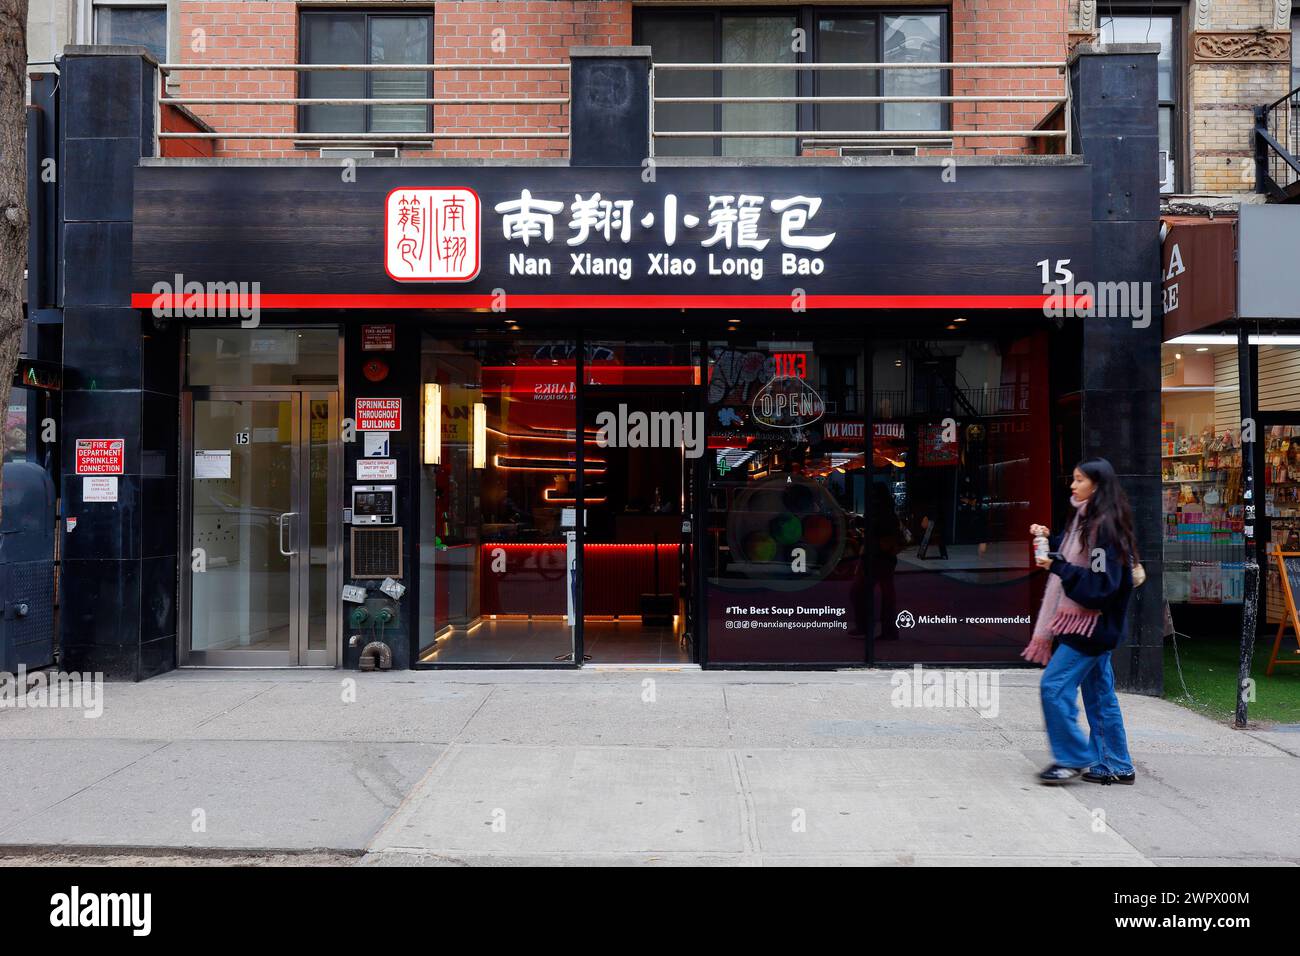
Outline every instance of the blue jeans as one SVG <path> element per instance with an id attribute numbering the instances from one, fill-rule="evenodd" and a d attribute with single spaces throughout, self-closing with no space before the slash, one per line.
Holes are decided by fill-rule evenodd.
<path id="1" fill-rule="evenodd" d="M 1085 655 L 1065 645 L 1059 645 L 1043 673 L 1040 690 L 1046 727 L 1055 762 L 1069 768 L 1091 768 L 1099 772 L 1125 774 L 1133 772 L 1121 712 L 1115 690 L 1110 651 L 1094 656 Z M 1086 739 L 1077 722 L 1078 715 L 1077 696 L 1081 690 L 1090 731 Z"/>

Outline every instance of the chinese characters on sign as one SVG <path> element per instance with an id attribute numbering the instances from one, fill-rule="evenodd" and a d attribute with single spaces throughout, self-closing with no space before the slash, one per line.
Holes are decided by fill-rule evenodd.
<path id="1" fill-rule="evenodd" d="M 385 265 L 389 275 L 399 281 L 469 281 L 477 276 L 480 268 L 481 242 L 481 213 L 478 195 L 471 189 L 460 187 L 434 187 L 430 188 L 398 188 L 387 196 L 385 225 Z"/>
<path id="2" fill-rule="evenodd" d="M 659 251 L 645 253 L 645 276 L 666 276 L 744 276 L 760 281 L 769 265 L 762 255 L 776 237 L 781 252 L 775 264 L 783 276 L 816 276 L 824 274 L 825 262 L 818 256 L 805 254 L 824 252 L 834 240 L 836 232 L 818 233 L 809 226 L 823 204 L 820 197 L 800 195 L 769 199 L 760 195 L 710 194 L 704 219 L 690 212 L 680 212 L 677 194 L 664 195 L 661 206 L 639 213 L 633 199 L 609 199 L 596 192 L 587 197 L 576 193 L 568 209 L 566 248 L 583 247 L 592 239 L 627 245 L 637 231 L 655 231 L 666 248 L 675 247 L 686 231 L 704 227 L 698 246 L 707 251 L 702 264 L 692 256 Z M 549 246 L 555 238 L 558 217 L 565 215 L 565 202 L 537 197 L 524 188 L 518 198 L 497 203 L 492 209 L 501 216 L 501 231 L 507 241 L 521 244 L 527 251 L 510 253 L 508 267 L 509 275 L 552 276 L 554 265 L 542 246 Z M 569 276 L 613 276 L 627 282 L 634 273 L 634 257 L 627 255 L 597 255 L 587 251 L 569 252 Z"/>
<path id="3" fill-rule="evenodd" d="M 648 277 L 695 276 L 745 277 L 758 282 L 766 273 L 794 277 L 823 276 L 827 265 L 821 255 L 836 239 L 836 232 L 814 225 L 824 200 L 819 196 L 718 193 L 684 200 L 673 192 L 647 200 L 576 192 L 569 197 L 540 196 L 525 187 L 509 198 L 489 204 L 499 219 L 499 234 L 508 245 L 506 275 L 544 277 L 560 273 L 580 277 L 612 277 L 626 282 L 639 274 Z M 387 197 L 385 258 L 389 275 L 400 282 L 468 281 L 478 276 L 482 253 L 479 196 L 471 189 L 410 187 L 393 190 Z"/>

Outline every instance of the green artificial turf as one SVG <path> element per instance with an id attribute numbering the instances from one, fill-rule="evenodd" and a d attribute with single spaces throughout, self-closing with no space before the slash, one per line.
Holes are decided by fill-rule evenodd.
<path id="1" fill-rule="evenodd" d="M 1216 719 L 1231 720 L 1235 714 L 1239 645 L 1231 640 L 1182 637 L 1178 639 L 1177 653 L 1181 662 L 1182 678 L 1180 682 L 1173 643 L 1166 638 L 1164 653 L 1164 676 L 1165 698 Z M 1258 639 L 1252 660 L 1256 699 L 1248 705 L 1249 721 L 1269 724 L 1300 724 L 1300 665 L 1276 666 L 1271 677 L 1264 676 L 1273 641 L 1271 637 Z M 1300 660 L 1295 641 L 1288 633 L 1283 642 L 1280 660 Z"/>

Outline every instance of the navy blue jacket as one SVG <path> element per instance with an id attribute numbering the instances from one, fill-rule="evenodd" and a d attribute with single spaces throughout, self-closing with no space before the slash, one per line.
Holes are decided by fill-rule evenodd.
<path id="1" fill-rule="evenodd" d="M 1049 571 L 1061 578 L 1065 595 L 1080 606 L 1101 611 L 1090 636 L 1065 634 L 1058 636 L 1060 642 L 1084 654 L 1097 655 L 1115 648 L 1127 638 L 1127 610 L 1133 587 L 1131 570 L 1121 550 L 1103 540 L 1097 544 L 1105 552 L 1104 571 L 1094 571 L 1090 548 L 1088 567 L 1077 566 L 1059 558 L 1053 560 Z M 1063 534 L 1052 537 L 1052 550 L 1058 551 Z"/>

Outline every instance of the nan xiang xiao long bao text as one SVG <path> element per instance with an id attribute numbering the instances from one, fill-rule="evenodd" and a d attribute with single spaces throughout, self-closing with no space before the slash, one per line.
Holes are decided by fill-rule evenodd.
<path id="1" fill-rule="evenodd" d="M 692 256 L 659 251 L 645 253 L 646 277 L 693 276 L 703 267 L 703 274 L 725 277 L 744 276 L 759 281 L 768 269 L 763 255 L 722 254 L 722 250 L 764 252 L 774 237 L 760 235 L 761 225 L 774 219 L 781 253 L 777 261 L 781 276 L 818 276 L 825 272 L 825 261 L 816 255 L 829 247 L 837 234 L 809 232 L 809 224 L 822 206 L 822 198 L 802 195 L 768 199 L 762 195 L 709 195 L 707 217 L 702 227 L 712 233 L 700 242 L 701 249 L 709 250 L 702 263 Z M 632 199 L 607 199 L 597 192 L 586 198 L 579 194 L 568 206 L 570 236 L 564 241 L 568 247 L 580 247 L 596 236 L 608 241 L 631 242 L 634 231 L 660 229 L 664 246 L 673 247 L 681 237 L 679 232 L 701 228 L 701 216 L 680 210 L 676 194 L 664 195 L 661 209 L 639 211 Z M 500 218 L 504 239 L 531 248 L 535 242 L 550 243 L 554 240 L 556 216 L 565 213 L 565 202 L 534 197 L 528 189 L 522 189 L 519 198 L 497 203 L 493 208 Z M 616 277 L 626 282 L 634 273 L 634 257 L 597 255 L 583 251 L 569 253 L 568 275 L 583 277 Z M 515 251 L 509 254 L 508 274 L 519 276 L 551 276 L 555 266 L 550 256 Z M 417 234 L 421 227 L 418 199 L 398 198 L 397 239 Z M 436 220 L 443 210 L 433 209 L 428 212 Z"/>

